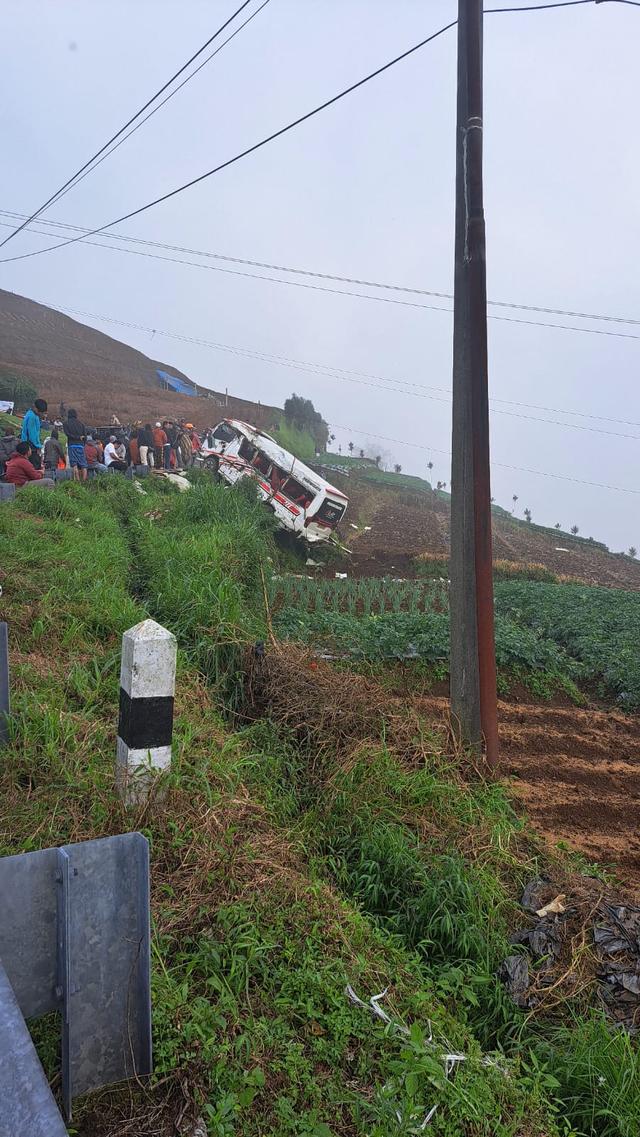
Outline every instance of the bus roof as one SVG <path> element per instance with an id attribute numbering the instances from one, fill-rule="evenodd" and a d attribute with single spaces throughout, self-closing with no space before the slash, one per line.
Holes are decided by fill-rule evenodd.
<path id="1" fill-rule="evenodd" d="M 256 446 L 281 469 L 295 478 L 306 488 L 316 493 L 323 490 L 348 502 L 347 496 L 334 487 L 319 474 L 282 447 L 274 438 L 255 427 L 240 420 L 225 419 L 232 427 L 251 441 Z"/>

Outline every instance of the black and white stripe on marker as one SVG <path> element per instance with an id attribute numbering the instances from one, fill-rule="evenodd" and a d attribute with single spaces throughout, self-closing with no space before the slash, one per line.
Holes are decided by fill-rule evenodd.
<path id="1" fill-rule="evenodd" d="M 120 686 L 120 702 L 117 747 L 117 782 L 124 797 L 133 802 L 144 800 L 148 795 L 153 777 L 170 769 L 177 642 L 172 633 L 149 618 L 129 630 L 123 635 Z"/>

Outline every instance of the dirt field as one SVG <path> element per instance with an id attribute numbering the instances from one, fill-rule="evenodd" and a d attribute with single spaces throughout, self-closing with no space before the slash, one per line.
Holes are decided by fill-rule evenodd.
<path id="1" fill-rule="evenodd" d="M 640 803 L 640 719 L 614 712 L 500 701 L 499 706 L 500 740 L 503 775 L 526 811 L 534 829 L 554 845 L 559 840 L 601 866 L 614 867 L 622 882 L 640 890 L 640 832 L 638 826 Z M 425 711 L 441 718 L 448 710 L 448 700 L 442 697 L 419 700 Z"/>
<path id="2" fill-rule="evenodd" d="M 408 503 L 404 494 L 386 490 L 370 491 L 355 479 L 340 479 L 340 486 L 350 498 L 350 505 L 341 534 L 352 552 L 341 567 L 354 576 L 391 575 L 417 576 L 417 568 L 410 559 L 422 553 L 447 555 L 449 551 L 450 530 L 448 501 L 427 495 L 411 495 Z M 521 563 L 539 563 L 558 575 L 574 576 L 589 584 L 640 590 L 640 561 L 607 552 L 586 542 L 561 534 L 557 537 L 528 526 L 525 522 L 495 516 L 493 522 L 494 558 Z M 358 530 L 352 529 L 352 523 L 358 524 Z"/>

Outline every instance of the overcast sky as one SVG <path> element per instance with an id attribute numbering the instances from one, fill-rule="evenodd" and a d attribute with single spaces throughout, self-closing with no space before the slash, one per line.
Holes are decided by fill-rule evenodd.
<path id="1" fill-rule="evenodd" d="M 490 299 L 640 318 L 637 113 L 640 10 L 613 3 L 534 13 L 487 15 L 485 27 L 485 196 L 488 248 L 488 290 Z M 445 292 L 452 292 L 455 149 L 455 29 L 345 99 L 242 162 L 120 227 L 122 233 L 233 256 Z M 45 216 L 94 228 L 216 165 L 345 87 L 455 17 L 456 0 L 271 0 L 253 22 L 113 156 Z M 428 387 L 451 389 L 451 314 L 293 287 L 78 245 L 0 268 L 0 286 L 59 307 L 76 308 L 174 333 Z M 0 209 L 34 210 L 108 139 L 239 5 L 236 0 L 3 0 Z M 518 466 L 639 491 L 640 427 L 493 403 L 493 495 L 508 508 L 514 493 L 540 523 L 573 525 L 618 549 L 640 544 L 639 497 L 506 468 Z M 435 477 L 449 483 L 450 407 L 446 395 L 413 386 L 407 394 L 287 368 L 91 320 L 85 321 L 181 368 L 200 383 L 279 405 L 294 390 L 312 398 L 343 444 L 372 445 L 417 474 L 433 460 Z M 640 424 L 639 341 L 491 320 L 489 324 L 492 397 Z M 640 335 L 640 327 L 493 309 L 495 314 Z M 43 239 L 24 233 L 0 252 L 1 257 L 43 246 Z M 579 430 L 507 415 L 500 411 L 573 423 Z M 416 300 L 448 308 L 447 300 Z"/>

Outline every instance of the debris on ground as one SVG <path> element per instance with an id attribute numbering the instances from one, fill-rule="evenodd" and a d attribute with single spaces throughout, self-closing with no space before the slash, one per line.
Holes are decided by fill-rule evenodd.
<path id="1" fill-rule="evenodd" d="M 526 950 L 506 957 L 500 969 L 499 976 L 516 1005 L 532 1010 L 550 1011 L 555 1005 L 588 992 L 616 1024 L 634 1034 L 640 1027 L 640 908 L 610 896 L 611 889 L 603 882 L 593 877 L 577 876 L 566 883 L 562 893 L 553 882 L 541 876 L 527 883 L 519 905 L 529 916 L 530 924 L 511 935 L 511 944 Z"/>

